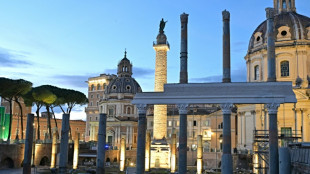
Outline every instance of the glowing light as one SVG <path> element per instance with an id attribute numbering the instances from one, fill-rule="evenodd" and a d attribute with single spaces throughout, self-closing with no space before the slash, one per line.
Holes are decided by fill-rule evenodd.
<path id="1" fill-rule="evenodd" d="M 95 83 L 99 84 L 97 83 L 106 83 L 106 79 L 98 79 L 96 80 L 91 80 L 87 82 L 90 84 Z"/>
<path id="2" fill-rule="evenodd" d="M 130 166 L 133 166 L 135 164 L 132 162 L 131 161 Z"/>

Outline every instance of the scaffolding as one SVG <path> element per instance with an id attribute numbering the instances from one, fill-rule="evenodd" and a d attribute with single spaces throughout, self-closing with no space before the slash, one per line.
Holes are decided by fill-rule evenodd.
<path id="1" fill-rule="evenodd" d="M 254 173 L 262 174 L 266 174 L 268 173 L 269 165 L 269 130 L 254 130 L 254 139 L 253 144 L 254 142 L 253 149 L 254 156 L 253 165 Z M 301 135 L 302 135 L 301 130 L 292 130 L 294 131 L 285 132 L 281 131 L 278 135 L 279 145 L 282 147 L 286 147 L 289 145 L 287 144 L 298 142 L 298 140 L 302 138 Z"/>

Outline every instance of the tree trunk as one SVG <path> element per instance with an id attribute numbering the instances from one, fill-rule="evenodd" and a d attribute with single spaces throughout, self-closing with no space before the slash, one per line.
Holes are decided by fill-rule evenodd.
<path id="1" fill-rule="evenodd" d="M 57 122 L 54 111 L 53 112 L 53 107 L 51 107 L 52 114 L 54 119 L 56 128 L 58 129 Z"/>
<path id="2" fill-rule="evenodd" d="M 21 104 L 18 100 L 17 98 L 15 101 L 18 105 L 20 109 L 20 112 L 21 116 L 20 114 L 21 124 L 21 139 L 24 139 L 24 136 L 23 129 L 24 131 L 23 126 L 23 112 Z"/>
<path id="3" fill-rule="evenodd" d="M 10 105 L 10 117 L 9 130 L 8 139 L 8 143 L 10 143 L 11 135 L 12 120 L 12 100 L 13 99 L 9 100 L 8 101 Z"/>
<path id="4" fill-rule="evenodd" d="M 50 118 L 50 114 L 49 105 L 46 105 L 47 115 L 48 115 L 47 119 L 47 123 L 49 135 L 49 139 L 52 139 L 51 126 Z"/>
<path id="5" fill-rule="evenodd" d="M 40 140 L 40 127 L 39 116 L 39 112 L 40 108 L 37 104 L 36 116 L 37 114 L 37 124 L 38 128 L 37 133 L 37 139 Z"/>

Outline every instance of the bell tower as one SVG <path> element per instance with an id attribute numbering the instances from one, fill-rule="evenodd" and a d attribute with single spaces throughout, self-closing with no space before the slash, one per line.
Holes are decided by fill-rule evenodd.
<path id="1" fill-rule="evenodd" d="M 274 9 L 276 10 L 276 14 L 279 14 L 283 12 L 296 12 L 295 0 L 274 0 Z"/>

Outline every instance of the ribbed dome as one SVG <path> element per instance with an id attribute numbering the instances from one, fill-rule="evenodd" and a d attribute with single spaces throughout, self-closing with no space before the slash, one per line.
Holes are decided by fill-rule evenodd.
<path id="1" fill-rule="evenodd" d="M 117 77 L 117 78 L 111 81 L 107 87 L 106 91 L 106 94 L 117 93 L 130 93 L 135 94 L 138 92 L 142 92 L 142 90 L 140 86 L 136 80 L 134 78 L 130 77 Z"/>
<path id="2" fill-rule="evenodd" d="M 275 28 L 275 34 L 276 44 L 279 42 L 292 40 L 290 41 L 301 40 L 310 40 L 309 34 L 310 32 L 310 18 L 299 14 L 295 12 L 283 12 L 275 16 L 274 20 Z M 267 22 L 266 20 L 258 26 L 252 35 L 250 40 L 248 52 L 250 53 L 261 49 L 262 48 L 262 44 L 267 42 L 267 34 L 266 36 L 267 28 Z M 293 41 L 291 44 L 294 45 Z"/>

